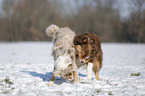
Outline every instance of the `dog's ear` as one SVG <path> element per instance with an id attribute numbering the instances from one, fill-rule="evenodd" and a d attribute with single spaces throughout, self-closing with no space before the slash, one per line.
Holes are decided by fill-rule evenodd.
<path id="1" fill-rule="evenodd" d="M 81 38 L 81 43 L 86 44 L 88 44 L 90 40 L 89 36 L 85 35 L 84 34 Z"/>
<path id="2" fill-rule="evenodd" d="M 81 38 L 80 40 L 81 36 L 82 35 L 77 35 L 79 36 L 75 36 L 74 41 L 74 45 L 77 45 L 81 44 Z"/>
<path id="3" fill-rule="evenodd" d="M 89 36 L 87 35 L 89 34 L 85 35 L 87 34 L 83 34 L 76 36 L 74 39 L 74 45 L 87 44 L 89 44 L 90 40 L 91 40 Z"/>
<path id="4" fill-rule="evenodd" d="M 75 49 L 78 51 L 76 52 L 81 52 L 81 47 L 82 46 L 79 45 L 75 46 Z"/>

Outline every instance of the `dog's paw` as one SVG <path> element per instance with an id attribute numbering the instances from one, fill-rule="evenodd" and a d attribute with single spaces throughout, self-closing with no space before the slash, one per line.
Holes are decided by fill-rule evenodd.
<path id="1" fill-rule="evenodd" d="M 45 83 L 49 86 L 53 86 L 54 84 L 54 82 L 49 81 L 51 82 Z"/>
<path id="2" fill-rule="evenodd" d="M 101 81 L 100 77 L 99 79 L 98 77 L 97 80 Z"/>

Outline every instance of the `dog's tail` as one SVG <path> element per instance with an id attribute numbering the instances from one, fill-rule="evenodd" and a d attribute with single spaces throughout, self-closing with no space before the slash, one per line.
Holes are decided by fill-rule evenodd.
<path id="1" fill-rule="evenodd" d="M 59 31 L 59 27 L 53 24 L 49 26 L 48 26 L 45 31 L 48 36 L 53 37 L 53 33 L 54 35 L 58 29 Z"/>

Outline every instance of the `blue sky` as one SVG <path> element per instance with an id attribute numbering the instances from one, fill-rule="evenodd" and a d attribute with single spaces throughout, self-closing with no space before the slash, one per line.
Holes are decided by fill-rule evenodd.
<path id="1" fill-rule="evenodd" d="M 130 7 L 129 2 L 128 0 L 120 0 L 119 2 L 118 0 L 118 5 L 120 8 L 120 13 L 122 17 L 127 17 L 128 16 L 130 11 L 129 10 L 129 5 Z"/>

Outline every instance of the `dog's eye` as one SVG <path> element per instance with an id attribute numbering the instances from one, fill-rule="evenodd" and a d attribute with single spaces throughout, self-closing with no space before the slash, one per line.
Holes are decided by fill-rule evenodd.
<path id="1" fill-rule="evenodd" d="M 91 58 L 94 58 L 94 56 L 91 56 Z"/>

